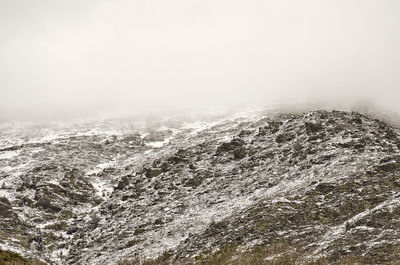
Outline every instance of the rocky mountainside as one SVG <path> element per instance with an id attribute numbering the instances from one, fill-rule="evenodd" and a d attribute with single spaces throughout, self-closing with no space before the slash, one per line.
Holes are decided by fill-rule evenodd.
<path id="1" fill-rule="evenodd" d="M 303 113 L 254 113 L 245 115 L 199 120 L 175 117 L 148 121 L 138 120 L 115 120 L 66 124 L 2 124 L 0 132 L 0 248 L 13 250 L 27 257 L 34 257 L 51 264 L 113 264 L 122 259 L 133 256 L 156 257 L 166 252 L 175 260 L 191 257 L 226 246 L 252 247 L 285 244 L 304 253 L 298 261 L 306 263 L 319 257 L 325 257 L 334 262 L 347 255 L 360 256 L 368 265 L 400 261 L 400 130 L 377 119 L 351 111 L 312 111 Z"/>

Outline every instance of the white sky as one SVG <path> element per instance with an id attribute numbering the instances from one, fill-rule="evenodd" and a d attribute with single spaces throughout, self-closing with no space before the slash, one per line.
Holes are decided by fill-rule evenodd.
<path id="1" fill-rule="evenodd" d="M 201 108 L 205 107 L 261 104 L 298 100 L 363 101 L 367 100 L 400 112 L 400 0 L 278 0 L 272 1 L 250 0 L 137 0 L 133 1 L 81 0 L 0 0 L 0 109 L 4 112 L 22 111 L 29 112 L 54 112 L 79 109 L 128 107 L 133 109 L 172 108 Z"/>

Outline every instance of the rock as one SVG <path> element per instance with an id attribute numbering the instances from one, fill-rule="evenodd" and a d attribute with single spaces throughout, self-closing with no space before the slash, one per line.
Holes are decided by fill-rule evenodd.
<path id="1" fill-rule="evenodd" d="M 203 178 L 199 176 L 195 176 L 195 177 L 188 179 L 184 184 L 184 186 L 189 187 L 196 188 L 203 182 Z"/>
<path id="2" fill-rule="evenodd" d="M 309 122 L 305 122 L 306 133 L 309 134 L 313 134 L 318 132 L 322 130 L 323 128 L 323 126 L 321 124 Z"/>
<path id="3" fill-rule="evenodd" d="M 9 201 L 6 197 L 0 197 L 0 217 L 4 218 L 6 217 L 10 217 L 11 215 L 12 206 L 11 205 Z"/>
<path id="4" fill-rule="evenodd" d="M 151 178 L 156 177 L 161 174 L 161 170 L 157 169 L 150 168 L 145 170 L 145 175 L 147 178 Z"/>
<path id="5" fill-rule="evenodd" d="M 234 159 L 244 159 L 242 158 L 246 157 L 246 150 L 243 148 L 237 148 L 236 150 L 235 148 L 233 155 L 234 155 Z"/>
<path id="6" fill-rule="evenodd" d="M 127 186 L 129 185 L 129 180 L 127 176 L 123 176 L 119 182 L 117 188 L 117 189 L 122 190 Z"/>
<path id="7" fill-rule="evenodd" d="M 282 143 L 290 141 L 294 139 L 295 137 L 293 134 L 289 133 L 282 133 L 284 134 L 279 134 L 275 139 L 276 142 L 278 143 Z"/>
<path id="8" fill-rule="evenodd" d="M 270 133 L 274 134 L 274 133 L 278 132 L 280 128 L 283 124 L 283 122 L 279 121 L 268 121 L 268 125 L 264 127 L 259 127 L 257 136 L 264 136 Z"/>
<path id="9" fill-rule="evenodd" d="M 280 126 L 282 126 L 283 122 L 279 121 L 269 121 L 268 123 L 268 127 L 267 127 L 270 131 L 270 132 L 274 134 L 275 133 L 279 131 Z"/>
<path id="10" fill-rule="evenodd" d="M 377 169 L 381 171 L 388 172 L 394 171 L 398 169 L 400 169 L 400 163 L 396 162 L 389 162 L 391 163 L 382 164 L 377 166 Z"/>
<path id="11" fill-rule="evenodd" d="M 187 154 L 185 150 L 181 149 L 180 149 L 172 156 L 168 158 L 168 160 L 169 162 L 174 164 L 185 163 L 189 161 L 186 157 L 187 156 L 190 154 Z"/>
<path id="12" fill-rule="evenodd" d="M 363 123 L 361 118 L 359 117 L 354 117 L 351 121 L 351 123 L 355 124 L 362 125 L 362 123 Z"/>
<path id="13" fill-rule="evenodd" d="M 38 207 L 39 207 L 47 211 L 54 212 L 58 212 L 62 210 L 62 208 L 60 206 L 52 204 L 49 200 L 48 198 L 42 197 L 37 202 L 35 206 Z"/>
<path id="14" fill-rule="evenodd" d="M 76 233 L 78 231 L 78 227 L 74 226 L 68 228 L 66 233 L 70 235 Z"/>
<path id="15" fill-rule="evenodd" d="M 366 146 L 362 143 L 358 143 L 354 144 L 353 148 L 354 146 L 354 149 L 364 149 L 365 147 Z"/>
<path id="16" fill-rule="evenodd" d="M 236 138 L 228 142 L 222 143 L 217 149 L 217 154 L 218 154 L 231 151 L 237 149 L 235 148 L 241 147 L 244 145 L 244 141 L 241 139 Z"/>
<path id="17" fill-rule="evenodd" d="M 20 196 L 19 201 L 19 205 L 20 207 L 25 206 L 27 206 L 32 207 L 34 203 L 33 201 L 26 196 L 25 196 L 21 198 Z"/>
<path id="18" fill-rule="evenodd" d="M 254 132 L 250 130 L 243 130 L 239 133 L 238 137 L 239 136 L 240 138 L 245 137 L 250 135 Z"/>
<path id="19" fill-rule="evenodd" d="M 322 183 L 318 184 L 315 188 L 316 191 L 323 193 L 328 193 L 334 190 L 335 188 L 335 186 L 329 183 Z"/>
<path id="20" fill-rule="evenodd" d="M 79 127 L 73 127 L 74 133 L 63 131 L 68 137 L 54 140 L 52 145 L 19 146 L 19 155 L 11 159 L 0 159 L 0 167 L 8 169 L 0 173 L 2 188 L 14 200 L 0 202 L 0 237 L 4 244 L 11 243 L 23 252 L 49 258 L 49 264 L 106 264 L 136 254 L 140 256 L 146 253 L 156 258 L 171 247 L 171 264 L 185 263 L 187 257 L 206 256 L 214 250 L 224 250 L 226 244 L 239 249 L 259 249 L 276 257 L 291 255 L 295 260 L 285 260 L 281 263 L 307 263 L 324 254 L 329 264 L 354 264 L 341 260 L 345 254 L 366 258 L 360 264 L 387 264 L 399 261 L 398 250 L 393 242 L 399 242 L 400 226 L 400 207 L 396 195 L 400 187 L 399 170 L 399 130 L 382 122 L 378 123 L 368 117 L 348 112 L 315 111 L 301 114 L 268 114 L 264 116 L 223 121 L 196 129 L 181 127 L 187 121 L 150 123 L 144 130 L 156 132 L 150 140 L 172 138 L 169 144 L 159 148 L 135 146 L 142 140 L 131 126 L 121 128 L 117 138 L 107 134 L 81 135 Z M 44 228 L 41 255 L 28 243 L 38 226 Z M 70 250 L 63 259 L 54 259 L 63 247 Z M 7 142 L 13 140 L 14 131 L 7 135 L 1 128 Z M 107 192 L 107 196 L 96 196 L 101 191 Z M 233 139 L 223 143 L 219 139 Z M 175 129 L 158 129 L 162 126 Z M 276 262 L 263 259 L 259 262 Z M 3 218 L 4 213 L 12 218 Z"/>

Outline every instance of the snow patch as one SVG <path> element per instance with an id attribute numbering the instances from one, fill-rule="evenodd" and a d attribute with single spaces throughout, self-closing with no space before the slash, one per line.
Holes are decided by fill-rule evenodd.
<path id="1" fill-rule="evenodd" d="M 346 232 L 346 224 L 353 224 L 357 221 L 366 216 L 385 207 L 390 207 L 394 205 L 399 205 L 400 201 L 398 197 L 400 193 L 395 194 L 392 198 L 385 201 L 378 205 L 372 209 L 369 209 L 354 216 L 343 224 L 334 227 L 325 234 L 319 244 L 318 243 L 319 247 L 314 251 L 314 254 L 317 254 L 324 250 L 334 241 L 340 238 L 340 236 Z"/>
<path id="2" fill-rule="evenodd" d="M 144 144 L 147 146 L 154 148 L 160 148 L 169 143 L 169 139 L 165 139 L 164 141 L 151 142 Z"/>
<path id="3" fill-rule="evenodd" d="M 107 181 L 99 179 L 91 183 L 93 187 L 94 187 L 96 191 L 96 195 L 104 199 L 109 196 L 110 196 L 113 190 L 113 188 L 111 184 Z"/>
<path id="4" fill-rule="evenodd" d="M 19 152 L 17 151 L 6 151 L 0 154 L 0 160 L 3 159 L 9 159 L 19 155 Z"/>
<path id="5" fill-rule="evenodd" d="M 6 197 L 7 199 L 11 197 L 12 194 L 13 196 L 13 192 L 7 191 L 9 190 L 1 189 L 0 190 L 0 197 Z"/>
<path id="6" fill-rule="evenodd" d="M 97 174 L 106 168 L 110 167 L 114 165 L 114 162 L 104 162 L 106 163 L 102 163 L 97 165 L 93 168 L 87 172 L 86 171 L 86 175 L 95 175 Z"/>

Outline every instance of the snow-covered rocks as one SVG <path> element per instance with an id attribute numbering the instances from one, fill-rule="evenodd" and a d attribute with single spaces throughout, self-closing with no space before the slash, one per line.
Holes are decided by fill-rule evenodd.
<path id="1" fill-rule="evenodd" d="M 362 254 L 373 262 L 379 262 L 389 243 L 396 245 L 400 239 L 400 227 L 395 222 L 400 216 L 397 192 L 400 186 L 399 130 L 382 122 L 354 112 L 330 111 L 315 111 L 295 114 L 257 114 L 204 121 L 168 120 L 152 121 L 151 126 L 132 126 L 136 121 L 126 122 L 91 123 L 92 128 L 76 125 L 63 129 L 59 127 L 36 131 L 32 142 L 29 135 L 13 140 L 14 129 L 1 135 L 0 168 L 0 194 L 7 197 L 7 214 L 13 214 L 15 223 L 2 223 L 3 232 L 8 231 L 8 237 L 0 237 L 0 247 L 11 246 L 25 255 L 31 255 L 57 264 L 109 264 L 134 255 L 155 257 L 168 250 L 173 258 L 187 257 L 228 244 L 246 247 L 290 242 L 293 247 L 306 253 L 304 259 L 320 256 L 334 258 L 345 253 Z M 42 247 L 32 244 L 32 238 L 37 238 L 39 229 L 42 240 Z"/>

